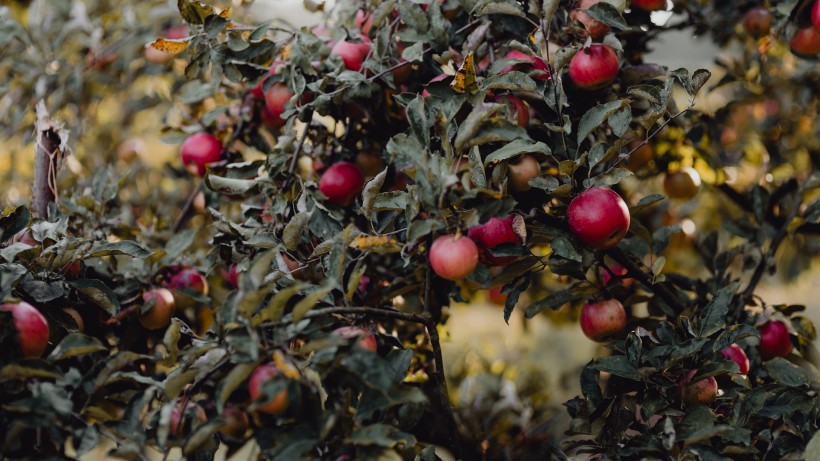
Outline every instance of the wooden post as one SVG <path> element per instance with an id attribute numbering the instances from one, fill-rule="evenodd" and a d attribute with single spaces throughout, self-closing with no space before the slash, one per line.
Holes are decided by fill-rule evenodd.
<path id="1" fill-rule="evenodd" d="M 63 129 L 62 125 L 52 122 L 42 99 L 36 106 L 37 119 L 35 127 L 36 132 L 35 137 L 36 143 L 32 205 L 32 210 L 35 217 L 42 219 L 48 219 L 48 212 L 49 204 L 57 199 L 57 191 L 56 178 L 64 156 L 68 154 L 66 146 L 68 131 Z"/>

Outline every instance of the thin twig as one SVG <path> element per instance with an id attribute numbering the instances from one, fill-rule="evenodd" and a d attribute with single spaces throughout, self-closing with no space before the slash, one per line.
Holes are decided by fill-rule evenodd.
<path id="1" fill-rule="evenodd" d="M 643 264 L 636 263 L 625 253 L 621 250 L 617 248 L 606 249 L 606 254 L 623 266 L 627 270 L 630 277 L 636 278 L 650 290 L 661 298 L 665 302 L 677 312 L 683 311 L 686 307 L 678 297 L 666 286 L 662 284 L 657 284 L 652 281 L 654 275 L 651 270 L 642 268 Z"/>
<path id="2" fill-rule="evenodd" d="M 198 193 L 200 193 L 200 187 L 197 185 L 192 191 L 188 198 L 179 215 L 175 221 L 172 227 L 172 233 L 176 234 L 186 220 L 193 206 L 193 203 Z"/>
<path id="3" fill-rule="evenodd" d="M 380 308 L 368 307 L 347 307 L 337 306 L 333 307 L 312 310 L 308 312 L 302 317 L 303 319 L 320 317 L 333 315 L 352 314 L 364 314 L 377 316 L 390 319 L 407 321 L 422 324 L 426 324 L 426 318 L 415 314 Z M 293 322 L 292 314 L 289 314 L 280 320 L 272 322 L 267 322 L 262 324 L 263 327 L 272 327 L 286 325 Z"/>
<path id="4" fill-rule="evenodd" d="M 308 134 L 313 117 L 313 111 L 311 111 L 311 115 L 310 119 L 305 126 L 302 135 L 301 135 L 290 163 L 288 170 L 288 176 L 286 177 L 281 190 L 287 190 L 290 184 L 295 173 L 296 166 L 298 163 L 298 158 L 302 150 Z"/>

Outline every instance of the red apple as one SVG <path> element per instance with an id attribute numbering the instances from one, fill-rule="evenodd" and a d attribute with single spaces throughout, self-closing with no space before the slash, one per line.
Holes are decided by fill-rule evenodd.
<path id="1" fill-rule="evenodd" d="M 666 0 L 632 0 L 631 5 L 639 9 L 650 12 L 652 11 L 665 10 L 666 8 Z"/>
<path id="2" fill-rule="evenodd" d="M 681 398 L 685 405 L 710 404 L 717 398 L 718 390 L 718 385 L 715 377 L 707 377 L 693 383 L 691 380 L 696 374 L 698 370 L 690 370 L 687 374 L 679 383 Z"/>
<path id="3" fill-rule="evenodd" d="M 33 306 L 25 302 L 21 302 L 14 304 L 6 304 L 0 305 L 0 311 L 6 311 L 11 313 L 14 326 L 17 331 L 16 339 L 20 352 L 23 357 L 40 357 L 45 351 L 48 345 L 49 333 L 49 326 L 44 316 Z"/>
<path id="4" fill-rule="evenodd" d="M 201 190 L 195 196 L 192 202 L 192 207 L 197 214 L 204 215 L 208 214 L 207 205 L 207 201 L 205 195 Z"/>
<path id="5" fill-rule="evenodd" d="M 529 180 L 541 174 L 541 166 L 537 159 L 530 154 L 525 154 L 516 161 L 508 163 L 507 168 L 508 168 L 509 186 L 513 191 L 522 192 L 526 192 L 532 188 L 529 184 Z"/>
<path id="6" fill-rule="evenodd" d="M 221 416 L 226 422 L 219 428 L 219 434 L 223 437 L 234 440 L 241 439 L 245 434 L 250 424 L 248 416 L 244 411 L 234 406 L 226 406 Z"/>
<path id="7" fill-rule="evenodd" d="M 701 181 L 699 174 L 694 168 L 688 167 L 684 167 L 679 170 L 667 173 L 664 178 L 663 183 L 663 187 L 665 192 L 670 198 L 688 200 L 695 196 L 700 189 Z"/>
<path id="8" fill-rule="evenodd" d="M 624 287 L 630 287 L 633 282 L 633 278 L 622 278 L 628 274 L 628 270 L 621 265 L 615 262 L 608 265 L 608 269 L 601 267 L 601 278 L 604 286 L 609 286 L 610 282 L 613 278 L 613 275 L 621 278 L 620 280 Z"/>
<path id="9" fill-rule="evenodd" d="M 628 207 L 621 197 L 612 190 L 601 187 L 593 187 L 583 192 L 572 200 L 567 210 L 567 217 L 570 230 L 583 244 L 596 249 L 602 249 L 609 248 L 617 244 L 625 235 L 629 229 L 630 217 Z"/>
<path id="10" fill-rule="evenodd" d="M 186 289 L 191 290 L 203 296 L 208 296 L 208 284 L 206 278 L 196 270 L 189 268 L 180 271 L 171 278 L 170 283 L 171 289 L 178 290 Z"/>
<path id="11" fill-rule="evenodd" d="M 434 241 L 429 250 L 429 258 L 430 264 L 433 270 L 438 276 L 451 281 L 457 281 L 463 279 L 473 272 L 478 263 L 479 255 L 478 248 L 472 239 L 459 235 L 448 234 L 440 236 Z"/>
<path id="12" fill-rule="evenodd" d="M 526 72 L 535 71 L 532 76 L 537 80 L 546 80 L 550 78 L 550 72 L 547 64 L 543 59 L 515 50 L 510 50 L 502 59 L 513 59 L 527 62 L 523 63 L 519 63 L 503 68 L 500 72 L 501 75 L 511 71 L 519 71 Z"/>
<path id="13" fill-rule="evenodd" d="M 627 160 L 625 165 L 627 169 L 634 172 L 639 170 L 645 166 L 654 156 L 654 152 L 651 144 L 647 143 L 638 147 L 642 141 L 636 140 L 629 144 L 629 150 L 631 151 L 635 149 Z"/>
<path id="14" fill-rule="evenodd" d="M 337 55 L 341 57 L 344 63 L 346 69 L 358 72 L 360 70 L 364 60 L 370 52 L 370 39 L 363 35 L 358 35 L 362 43 L 351 42 L 344 40 L 340 40 L 335 43 L 331 50 L 331 55 Z"/>
<path id="15" fill-rule="evenodd" d="M 580 316 L 580 326 L 585 336 L 594 341 L 599 342 L 604 342 L 609 340 L 623 331 L 627 321 L 625 309 L 619 301 L 615 299 L 608 299 L 592 303 L 586 303 L 582 308 Z"/>
<path id="16" fill-rule="evenodd" d="M 276 74 L 277 70 L 282 63 L 278 58 L 272 64 L 266 76 L 262 78 L 256 86 L 250 90 L 251 94 L 258 99 L 262 99 L 265 97 L 263 87 L 264 83 L 269 76 Z"/>
<path id="17" fill-rule="evenodd" d="M 510 215 L 503 219 L 497 217 L 493 217 L 485 223 L 474 227 L 470 228 L 468 232 L 468 237 L 474 241 L 480 249 L 479 258 L 480 262 L 489 266 L 506 266 L 518 259 L 513 256 L 493 256 L 489 250 L 503 243 L 522 243 L 521 237 L 517 234 L 513 228 L 514 215 Z"/>
<path id="18" fill-rule="evenodd" d="M 820 30 L 813 27 L 808 27 L 799 30 L 790 42 L 791 50 L 795 53 L 805 55 L 814 55 L 820 53 Z"/>
<path id="19" fill-rule="evenodd" d="M 505 305 L 509 294 L 500 292 L 503 288 L 503 284 L 499 284 L 489 289 L 487 293 L 487 297 L 489 301 L 493 304 L 500 305 Z"/>
<path id="20" fill-rule="evenodd" d="M 268 115 L 263 114 L 263 119 L 267 116 L 266 125 L 270 128 L 276 128 L 284 125 L 286 120 L 281 117 L 287 104 L 294 95 L 287 85 L 280 82 L 276 82 L 264 93 L 265 103 L 265 107 Z"/>
<path id="21" fill-rule="evenodd" d="M 162 329 L 169 326 L 176 307 L 173 295 L 168 289 L 162 288 L 157 288 L 143 293 L 143 299 L 146 303 L 150 300 L 154 300 L 153 306 L 138 318 L 139 323 L 147 329 L 152 330 Z"/>
<path id="22" fill-rule="evenodd" d="M 169 436 L 184 436 L 183 427 L 187 422 L 191 421 L 193 415 L 196 415 L 196 417 L 200 423 L 207 421 L 207 416 L 203 408 L 197 404 L 189 404 L 184 408 L 185 417 L 183 420 L 183 409 L 181 401 L 180 404 L 175 406 L 172 411 L 171 420 L 169 426 Z"/>
<path id="23" fill-rule="evenodd" d="M 258 401 L 264 398 L 262 387 L 264 383 L 279 375 L 282 372 L 274 364 L 270 363 L 265 365 L 261 365 L 255 369 L 250 378 L 249 383 L 249 394 L 252 401 Z M 258 407 L 258 411 L 275 415 L 281 415 L 287 410 L 288 404 L 288 393 L 286 389 L 283 389 L 270 401 Z"/>
<path id="24" fill-rule="evenodd" d="M 573 10 L 570 14 L 570 16 L 573 20 L 577 20 L 584 25 L 590 37 L 594 40 L 602 40 L 610 30 L 610 28 L 607 24 L 594 19 L 585 12 L 580 10 L 587 10 L 602 0 L 581 0 L 578 5 L 578 9 Z"/>
<path id="25" fill-rule="evenodd" d="M 233 289 L 238 288 L 239 279 L 239 275 L 238 268 L 236 264 L 231 264 L 228 270 L 226 279 Z"/>
<path id="26" fill-rule="evenodd" d="M 374 18 L 372 14 L 365 10 L 360 9 L 356 13 L 355 18 L 355 22 L 356 26 L 360 28 L 365 35 L 369 35 L 370 31 L 372 28 Z"/>
<path id="27" fill-rule="evenodd" d="M 772 320 L 767 322 L 758 328 L 760 335 L 760 355 L 765 360 L 769 360 L 776 357 L 785 357 L 789 355 L 793 347 L 789 334 L 788 326 L 783 322 L 778 320 Z"/>
<path id="28" fill-rule="evenodd" d="M 345 161 L 341 161 L 330 166 L 322 175 L 319 182 L 319 189 L 328 199 L 331 203 L 341 206 L 349 206 L 355 198 L 361 191 L 364 185 L 364 177 L 356 165 Z"/>
<path id="29" fill-rule="evenodd" d="M 445 74 L 441 74 L 435 77 L 434 77 L 429 81 L 427 85 L 429 85 L 436 82 L 442 81 L 452 76 Z M 430 94 L 425 87 L 421 94 L 423 98 L 429 97 L 431 95 Z"/>
<path id="30" fill-rule="evenodd" d="M 756 6 L 747 11 L 744 15 L 742 24 L 746 32 L 754 38 L 760 38 L 768 34 L 771 28 L 772 16 L 768 9 L 760 6 Z"/>
<path id="31" fill-rule="evenodd" d="M 738 365 L 740 374 L 746 375 L 750 368 L 750 362 L 744 350 L 738 345 L 734 343 L 727 348 L 720 350 L 726 359 L 734 361 Z"/>
<path id="32" fill-rule="evenodd" d="M 354 326 L 345 326 L 335 329 L 334 333 L 348 340 L 357 339 L 356 345 L 361 348 L 373 352 L 377 352 L 377 342 L 375 337 L 372 332 L 371 332 L 365 328 Z"/>
<path id="33" fill-rule="evenodd" d="M 503 94 L 495 97 L 494 100 L 496 103 L 505 104 L 507 105 L 514 121 L 521 127 L 526 128 L 529 126 L 529 111 L 526 103 L 519 98 L 515 96 L 507 94 Z"/>
<path id="34" fill-rule="evenodd" d="M 612 49 L 605 45 L 601 44 L 592 44 L 576 53 L 570 61 L 569 72 L 570 77 L 577 87 L 587 90 L 596 90 L 607 86 L 613 82 L 617 76 L 619 69 L 619 63 L 617 55 Z"/>
<path id="35" fill-rule="evenodd" d="M 820 29 L 820 0 L 815 0 L 812 8 L 811 15 L 811 20 L 812 24 L 815 29 Z"/>
<path id="36" fill-rule="evenodd" d="M 200 132 L 192 135 L 185 139 L 180 147 L 180 156 L 183 164 L 190 173 L 204 177 L 208 164 L 220 161 L 221 159 L 223 147 L 219 139 L 208 133 Z"/>

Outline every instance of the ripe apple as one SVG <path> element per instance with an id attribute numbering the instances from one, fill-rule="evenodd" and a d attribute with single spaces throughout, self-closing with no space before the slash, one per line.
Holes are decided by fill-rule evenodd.
<path id="1" fill-rule="evenodd" d="M 219 434 L 223 437 L 234 440 L 241 439 L 245 434 L 250 424 L 248 416 L 244 411 L 234 406 L 226 406 L 221 416 L 226 422 L 219 428 Z"/>
<path id="2" fill-rule="evenodd" d="M 627 321 L 625 309 L 621 303 L 615 299 L 608 299 L 592 303 L 588 302 L 582 308 L 580 316 L 580 326 L 585 336 L 594 341 L 599 342 L 604 342 L 612 338 L 620 333 L 624 330 Z"/>
<path id="3" fill-rule="evenodd" d="M 707 377 L 693 383 L 691 380 L 696 374 L 698 370 L 695 369 L 688 372 L 684 378 L 682 378 L 679 384 L 681 394 L 681 398 L 685 405 L 710 404 L 717 398 L 718 390 L 718 383 L 714 377 Z"/>
<path id="4" fill-rule="evenodd" d="M 194 414 L 200 423 L 207 421 L 207 416 L 203 408 L 197 404 L 187 404 L 184 409 L 185 417 L 183 420 L 183 407 L 181 401 L 180 404 L 175 406 L 172 411 L 169 427 L 169 436 L 185 436 L 183 426 L 190 421 Z"/>
<path id="5" fill-rule="evenodd" d="M 221 159 L 223 147 L 218 138 L 206 132 L 200 132 L 192 135 L 185 139 L 180 147 L 180 156 L 183 164 L 190 173 L 199 176 L 204 176 L 207 168 L 207 164 L 217 162 Z"/>
<path id="6" fill-rule="evenodd" d="M 521 192 L 525 192 L 530 190 L 529 180 L 540 175 L 542 171 L 540 163 L 532 155 L 526 154 L 519 158 L 516 162 L 510 162 L 507 166 L 508 170 L 509 184 L 510 188 L 514 191 Z"/>
<path id="7" fill-rule="evenodd" d="M 48 346 L 49 332 L 49 326 L 44 316 L 34 306 L 22 301 L 18 303 L 0 305 L 0 311 L 6 311 L 11 313 L 14 326 L 17 331 L 16 341 L 22 356 L 35 358 L 41 356 Z"/>
<path id="8" fill-rule="evenodd" d="M 287 85 L 278 81 L 272 85 L 264 94 L 266 114 L 263 111 L 263 118 L 266 125 L 270 128 L 276 128 L 284 125 L 286 120 L 281 117 L 287 104 L 294 95 Z"/>
<path id="9" fill-rule="evenodd" d="M 786 357 L 792 351 L 793 345 L 790 338 L 788 327 L 784 322 L 777 320 L 772 320 L 767 322 L 758 328 L 760 335 L 760 355 L 765 361 L 776 357 Z"/>
<path id="10" fill-rule="evenodd" d="M 615 191 L 601 187 L 593 187 L 583 192 L 572 200 L 567 210 L 567 217 L 570 230 L 583 244 L 596 249 L 602 249 L 609 248 L 617 244 L 627 233 L 630 223 L 630 215 L 627 205 Z"/>
<path id="11" fill-rule="evenodd" d="M 815 0 L 811 13 L 811 20 L 812 24 L 815 29 L 820 29 L 820 1 Z"/>
<path id="12" fill-rule="evenodd" d="M 150 46 L 147 46 L 144 51 L 144 56 L 147 61 L 154 64 L 166 64 L 174 59 L 174 54 L 159 50 Z M 168 28 L 163 35 L 165 39 L 174 40 L 178 40 L 186 37 L 188 33 L 188 29 L 186 25 L 182 25 L 174 27 Z"/>
<path id="13" fill-rule="evenodd" d="M 279 67 L 282 63 L 281 60 L 277 59 L 272 64 L 266 76 L 262 78 L 256 86 L 250 90 L 251 94 L 258 99 L 264 99 L 264 93 L 263 86 L 268 77 L 272 75 L 275 75 Z"/>
<path id="14" fill-rule="evenodd" d="M 235 289 L 238 288 L 238 284 L 239 274 L 238 268 L 236 264 L 231 264 L 228 270 L 226 279 L 231 286 Z"/>
<path id="15" fill-rule="evenodd" d="M 570 61 L 569 72 L 570 77 L 577 87 L 586 90 L 596 90 L 607 86 L 613 82 L 617 76 L 619 69 L 619 63 L 617 55 L 612 49 L 605 45 L 601 44 L 592 44 L 576 53 Z"/>
<path id="16" fill-rule="evenodd" d="M 176 290 L 189 289 L 203 296 L 208 296 L 208 284 L 206 278 L 195 269 L 187 268 L 180 271 L 171 278 L 170 283 L 170 288 Z"/>
<path id="17" fill-rule="evenodd" d="M 583 24 L 586 29 L 589 36 L 594 40 L 602 40 L 610 30 L 610 26 L 593 18 L 585 12 L 580 10 L 587 10 L 602 0 L 581 0 L 578 5 L 578 9 L 573 10 L 570 14 L 571 19 L 576 20 Z"/>
<path id="18" fill-rule="evenodd" d="M 175 301 L 172 293 L 168 289 L 162 288 L 157 288 L 147 291 L 143 295 L 143 299 L 146 303 L 150 300 L 154 300 L 153 306 L 138 318 L 139 323 L 148 330 L 155 330 L 167 327 L 170 323 L 175 310 Z"/>
<path id="19" fill-rule="evenodd" d="M 666 0 L 632 0 L 631 5 L 639 9 L 650 12 L 652 11 L 665 10 L 666 8 Z"/>
<path id="20" fill-rule="evenodd" d="M 459 235 L 448 234 L 440 236 L 434 241 L 429 250 L 429 258 L 430 264 L 434 272 L 439 276 L 447 280 L 456 281 L 463 279 L 473 272 L 478 263 L 479 255 L 478 248 L 472 239 Z"/>
<path id="21" fill-rule="evenodd" d="M 610 282 L 613 278 L 613 276 L 621 277 L 620 280 L 623 286 L 627 288 L 631 286 L 633 282 L 633 278 L 624 278 L 622 277 L 628 274 L 628 270 L 618 263 L 615 262 L 608 265 L 609 271 L 605 268 L 601 267 L 601 279 L 604 285 L 605 286 L 609 286 Z"/>
<path id="22" fill-rule="evenodd" d="M 769 34 L 773 17 L 769 10 L 761 6 L 756 6 L 747 11 L 744 15 L 742 24 L 746 32 L 754 38 L 760 38 Z"/>
<path id="23" fill-rule="evenodd" d="M 371 29 L 373 24 L 374 15 L 364 10 L 359 9 L 356 13 L 355 18 L 355 23 L 365 35 L 369 35 Z"/>
<path id="24" fill-rule="evenodd" d="M 814 55 L 820 53 L 820 30 L 813 27 L 808 27 L 799 30 L 790 42 L 790 48 L 795 53 L 805 55 Z"/>
<path id="25" fill-rule="evenodd" d="M 364 185 L 364 177 L 357 166 L 349 162 L 341 161 L 330 166 L 322 175 L 319 182 L 319 189 L 328 199 L 332 203 L 339 206 L 349 206 L 361 191 Z"/>
<path id="26" fill-rule="evenodd" d="M 639 170 L 645 166 L 654 156 L 654 152 L 652 146 L 648 143 L 644 144 L 640 147 L 636 147 L 643 141 L 636 140 L 629 144 L 629 150 L 631 151 L 637 148 L 630 156 L 625 165 L 627 169 L 634 172 Z"/>
<path id="27" fill-rule="evenodd" d="M 381 155 L 374 154 L 364 151 L 360 151 L 355 158 L 355 163 L 365 178 L 372 178 L 384 170 L 385 166 L 385 162 Z"/>
<path id="28" fill-rule="evenodd" d="M 665 192 L 670 198 L 686 200 L 690 199 L 696 195 L 700 188 L 701 180 L 696 169 L 689 167 L 684 167 L 676 171 L 666 173 L 663 182 L 663 187 Z"/>
<path id="29" fill-rule="evenodd" d="M 364 35 L 359 35 L 360 43 L 351 42 L 344 40 L 340 40 L 335 43 L 331 50 L 331 55 L 337 55 L 341 57 L 344 63 L 346 69 L 357 72 L 360 70 L 364 60 L 370 52 L 371 40 Z"/>
<path id="30" fill-rule="evenodd" d="M 441 74 L 434 77 L 428 82 L 427 86 L 436 82 L 442 81 L 452 76 L 445 74 Z M 429 97 L 431 94 L 427 91 L 426 87 L 422 92 L 421 94 L 423 98 Z"/>
<path id="31" fill-rule="evenodd" d="M 281 373 L 278 367 L 272 363 L 261 365 L 255 369 L 250 378 L 249 383 L 249 394 L 252 401 L 258 401 L 264 398 L 262 387 L 264 383 L 272 379 Z M 271 400 L 267 403 L 258 407 L 258 411 L 275 415 L 281 415 L 287 410 L 288 404 L 288 393 L 286 389 L 283 389 Z"/>
<path id="32" fill-rule="evenodd" d="M 515 96 L 506 94 L 495 96 L 494 101 L 501 104 L 506 104 L 515 122 L 521 127 L 526 128 L 529 126 L 529 110 L 525 102 Z"/>
<path id="33" fill-rule="evenodd" d="M 343 326 L 334 330 L 334 333 L 339 335 L 344 338 L 350 340 L 359 338 L 355 345 L 361 348 L 372 352 L 376 352 L 378 347 L 376 339 L 372 332 L 371 332 L 365 328 L 356 326 Z"/>
<path id="34" fill-rule="evenodd" d="M 488 266 L 506 266 L 518 259 L 514 256 L 493 256 L 489 250 L 503 243 L 522 243 L 522 239 L 515 231 L 513 227 L 514 215 L 510 215 L 503 219 L 497 217 L 493 217 L 485 223 L 473 227 L 468 230 L 468 237 L 473 240 L 480 249 L 479 256 L 479 261 Z"/>
<path id="35" fill-rule="evenodd" d="M 493 304 L 500 305 L 505 305 L 509 294 L 500 292 L 503 288 L 503 284 L 499 284 L 489 289 L 487 293 L 487 297 L 489 301 Z"/>
<path id="36" fill-rule="evenodd" d="M 510 50 L 502 59 L 513 59 L 522 61 L 526 61 L 526 63 L 519 63 L 503 68 L 500 72 L 501 75 L 513 71 L 517 71 L 528 72 L 532 70 L 536 71 L 532 75 L 535 80 L 548 80 L 550 77 L 550 73 L 548 65 L 543 59 L 515 50 Z"/>
<path id="37" fill-rule="evenodd" d="M 744 350 L 740 346 L 734 343 L 727 348 L 721 350 L 721 352 L 725 358 L 734 361 L 738 365 L 740 374 L 746 375 L 750 368 L 750 362 Z"/>

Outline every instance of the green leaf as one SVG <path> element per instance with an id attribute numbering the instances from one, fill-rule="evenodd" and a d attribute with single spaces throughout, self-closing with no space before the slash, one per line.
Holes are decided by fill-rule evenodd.
<path id="1" fill-rule="evenodd" d="M 589 134 L 595 129 L 603 125 L 606 120 L 617 111 L 619 111 L 624 105 L 628 106 L 624 100 L 615 100 L 599 105 L 587 111 L 582 117 L 578 125 L 577 143 L 580 145 Z"/>
<path id="2" fill-rule="evenodd" d="M 330 283 L 326 283 L 325 286 L 317 288 L 316 290 L 308 294 L 293 307 L 293 321 L 297 322 L 302 319 L 307 312 L 314 307 L 315 307 L 318 302 L 322 298 L 333 289 L 333 285 Z"/>
<path id="3" fill-rule="evenodd" d="M 628 379 L 639 381 L 641 380 L 641 376 L 639 372 L 628 360 L 625 356 L 619 355 L 604 357 L 593 360 L 591 367 L 599 371 L 605 372 Z"/>
<path id="4" fill-rule="evenodd" d="M 119 300 L 113 291 L 109 287 L 99 280 L 93 279 L 78 279 L 80 280 L 68 281 L 69 285 L 73 287 L 78 292 L 111 315 L 115 315 L 121 310 Z"/>
<path id="5" fill-rule="evenodd" d="M 302 282 L 297 282 L 290 286 L 281 290 L 272 296 L 266 307 L 265 307 L 252 317 L 251 321 L 251 325 L 255 327 L 266 321 L 278 321 L 283 315 L 288 302 L 296 295 L 301 293 L 306 284 Z"/>
<path id="6" fill-rule="evenodd" d="M 559 236 L 552 240 L 550 244 L 553 253 L 563 258 L 579 262 L 582 262 L 582 256 L 567 238 Z"/>
<path id="7" fill-rule="evenodd" d="M 88 256 L 89 258 L 116 255 L 127 255 L 136 258 L 143 259 L 149 257 L 152 253 L 134 241 L 119 241 L 121 242 L 104 243 L 96 247 Z"/>
<path id="8" fill-rule="evenodd" d="M 520 5 L 512 0 L 482 0 L 474 9 L 477 16 L 490 15 L 510 15 L 525 18 L 526 16 Z"/>
<path id="9" fill-rule="evenodd" d="M 303 211 L 295 215 L 287 224 L 283 232 L 282 239 L 285 246 L 289 251 L 294 251 L 297 249 L 300 238 L 308 224 L 312 213 L 307 211 Z"/>
<path id="10" fill-rule="evenodd" d="M 607 24 L 618 29 L 623 30 L 629 29 L 629 26 L 618 9 L 614 6 L 604 1 L 602 1 L 591 6 L 586 12 L 592 18 Z"/>
<path id="11" fill-rule="evenodd" d="M 614 185 L 619 183 L 624 179 L 633 175 L 632 171 L 622 168 L 612 168 L 610 171 L 583 181 L 584 187 L 589 188 L 595 186 L 600 186 L 605 187 Z"/>
<path id="12" fill-rule="evenodd" d="M 764 366 L 771 377 L 778 382 L 785 385 L 793 387 L 801 387 L 806 385 L 810 382 L 808 376 L 804 370 L 782 357 L 777 357 L 764 363 Z"/>
<path id="13" fill-rule="evenodd" d="M 505 90 L 518 93 L 531 93 L 536 94 L 537 90 L 535 81 L 526 74 L 519 71 L 513 71 L 502 74 L 493 75 L 483 80 L 479 86 L 480 91 L 493 90 Z"/>
<path id="14" fill-rule="evenodd" d="M 243 196 L 247 194 L 257 192 L 261 179 L 244 179 L 226 178 L 207 173 L 204 179 L 205 185 L 210 189 L 216 192 L 226 195 L 236 195 Z"/>
<path id="15" fill-rule="evenodd" d="M 165 246 L 166 257 L 173 259 L 183 254 L 193 243 L 200 228 L 189 228 L 177 233 L 171 237 Z"/>
<path id="16" fill-rule="evenodd" d="M 233 392 L 237 389 L 247 380 L 250 375 L 256 368 L 257 363 L 244 363 L 236 365 L 224 378 L 222 378 L 217 385 L 216 398 L 218 412 L 222 412 L 225 404 L 228 400 Z"/>
<path id="17" fill-rule="evenodd" d="M 558 179 L 553 176 L 549 175 L 543 175 L 532 178 L 528 182 L 529 185 L 535 188 L 544 190 L 548 192 L 552 192 L 557 189 L 561 185 Z"/>
<path id="18" fill-rule="evenodd" d="M 2 229 L 2 234 L 0 234 L 0 242 L 5 242 L 12 238 L 16 234 L 27 227 L 31 219 L 30 211 L 24 206 L 19 206 L 10 213 L 0 217 L 0 229 Z"/>
<path id="19" fill-rule="evenodd" d="M 483 164 L 486 166 L 520 155 L 531 153 L 539 153 L 545 155 L 551 155 L 551 150 L 547 145 L 542 142 L 534 142 L 530 140 L 522 139 L 516 139 L 488 155 Z"/>
<path id="20" fill-rule="evenodd" d="M 27 380 L 39 378 L 42 379 L 59 379 L 63 376 L 57 370 L 53 371 L 44 367 L 40 364 L 28 363 L 12 363 L 0 368 L 0 381 L 17 380 Z"/>
<path id="21" fill-rule="evenodd" d="M 365 184 L 362 193 L 362 201 L 361 214 L 369 220 L 371 220 L 372 215 L 376 200 L 383 185 L 388 171 L 388 169 L 386 168 Z"/>
<path id="22" fill-rule="evenodd" d="M 78 332 L 74 332 L 66 336 L 52 351 L 49 355 L 49 360 L 63 360 L 67 358 L 71 358 L 89 354 L 100 351 L 105 351 L 106 347 L 97 339 Z"/>
<path id="23" fill-rule="evenodd" d="M 565 289 L 553 293 L 537 302 L 532 304 L 526 308 L 525 313 L 526 318 L 532 318 L 546 308 L 556 309 L 570 302 L 574 301 L 578 298 L 571 289 Z"/>
<path id="24" fill-rule="evenodd" d="M 698 337 L 703 338 L 708 337 L 722 329 L 724 325 L 725 321 L 731 301 L 737 287 L 736 283 L 731 285 L 721 288 L 704 308 L 701 312 L 698 318 L 698 323 L 696 331 Z"/>

